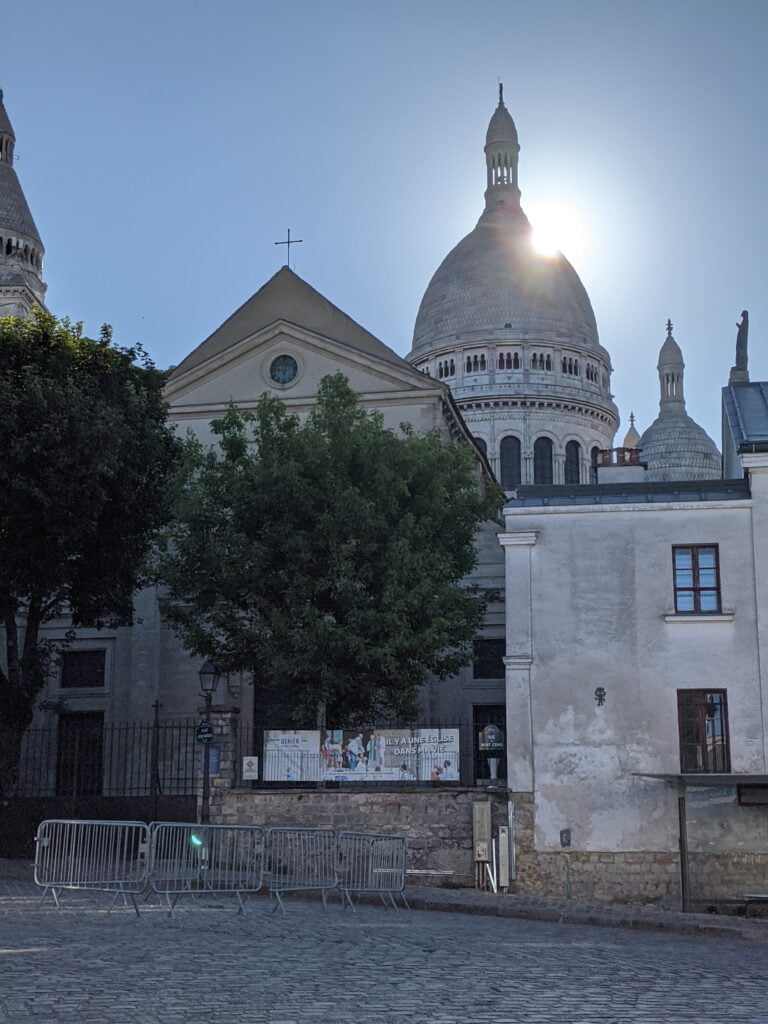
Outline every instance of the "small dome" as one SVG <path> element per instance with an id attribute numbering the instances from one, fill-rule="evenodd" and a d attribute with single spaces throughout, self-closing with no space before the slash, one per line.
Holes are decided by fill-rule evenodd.
<path id="1" fill-rule="evenodd" d="M 518 137 L 516 127 L 513 119 L 500 98 L 499 104 L 490 121 L 486 136 L 486 147 L 502 144 L 518 144 Z"/>
<path id="2" fill-rule="evenodd" d="M 721 458 L 718 448 L 703 428 L 696 423 L 686 412 L 662 412 L 640 438 L 637 447 L 641 449 L 641 460 L 647 464 L 649 481 L 676 481 L 680 480 L 715 479 L 721 477 Z"/>
<path id="3" fill-rule="evenodd" d="M 668 319 L 666 327 L 667 336 L 661 347 L 657 366 L 660 388 L 660 412 L 656 419 L 640 438 L 637 445 L 641 450 L 641 460 L 647 464 L 649 481 L 665 481 L 711 479 L 721 477 L 721 456 L 715 444 L 706 432 L 686 413 L 684 393 L 684 362 L 681 349 L 672 335 L 672 322 Z"/>

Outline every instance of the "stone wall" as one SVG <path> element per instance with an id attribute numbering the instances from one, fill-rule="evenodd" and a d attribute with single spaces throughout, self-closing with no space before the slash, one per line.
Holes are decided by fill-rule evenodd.
<path id="1" fill-rule="evenodd" d="M 588 902 L 649 904 L 675 908 L 680 906 L 680 867 L 676 851 L 634 851 L 536 850 L 534 835 L 534 807 L 532 794 L 470 788 L 417 788 L 395 785 L 362 789 L 232 789 L 235 772 L 234 757 L 239 716 L 236 708 L 213 708 L 214 743 L 221 748 L 221 771 L 211 780 L 210 815 L 212 823 L 275 825 L 380 831 L 407 836 L 409 845 L 409 868 L 451 872 L 450 884 L 474 885 L 472 806 L 481 801 L 491 802 L 493 830 L 510 823 L 514 846 L 512 869 L 514 891 L 556 899 L 570 898 Z M 694 844 L 689 856 L 691 901 L 737 900 L 749 891 L 764 891 L 768 870 L 768 853 L 732 849 L 700 850 L 694 845 L 705 837 L 700 808 L 690 838 Z"/>
<path id="2" fill-rule="evenodd" d="M 494 831 L 508 820 L 506 793 L 499 794 L 476 789 L 389 789 L 385 792 L 377 790 L 354 791 L 311 789 L 281 790 L 220 790 L 212 800 L 211 821 L 224 824 L 249 823 L 278 826 L 329 827 L 341 830 L 367 830 L 404 835 L 408 838 L 410 868 L 453 871 L 451 882 L 461 885 L 473 885 L 472 807 L 475 802 L 490 800 Z"/>

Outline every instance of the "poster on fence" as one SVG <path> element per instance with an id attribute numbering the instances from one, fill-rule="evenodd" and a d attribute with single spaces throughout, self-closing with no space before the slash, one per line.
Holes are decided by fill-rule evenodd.
<path id="1" fill-rule="evenodd" d="M 264 741 L 264 781 L 317 781 L 321 778 L 319 750 L 320 746 L 320 732 L 316 730 L 266 730 Z"/>
<path id="2" fill-rule="evenodd" d="M 265 781 L 309 781 L 372 782 L 411 781 L 459 782 L 459 730 L 455 728 L 374 729 L 370 728 L 285 731 L 270 730 L 265 733 Z"/>

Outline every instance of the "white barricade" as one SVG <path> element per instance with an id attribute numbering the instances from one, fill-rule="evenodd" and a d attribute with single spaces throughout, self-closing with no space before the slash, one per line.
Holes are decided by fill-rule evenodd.
<path id="1" fill-rule="evenodd" d="M 284 912 L 281 893 L 288 891 L 320 891 L 325 908 L 327 892 L 336 888 L 337 878 L 336 872 L 337 848 L 335 832 L 328 829 L 273 827 L 266 829 L 264 859 L 264 884 L 276 900 L 273 912 L 279 907 Z"/>
<path id="2" fill-rule="evenodd" d="M 146 888 L 149 827 L 144 822 L 128 821 L 52 820 L 40 822 L 36 837 L 34 880 L 44 890 L 41 902 L 51 893 L 55 903 L 59 907 L 58 893 L 64 889 L 115 893 L 112 908 L 122 894 L 125 900 L 130 896 L 137 916 L 139 912 L 135 896 Z"/>
<path id="3" fill-rule="evenodd" d="M 373 833 L 345 831 L 338 835 L 338 887 L 342 894 L 342 901 L 355 910 L 350 893 L 359 892 L 379 893 L 385 906 L 389 903 L 397 910 L 395 894 L 399 893 L 407 909 L 408 904 L 404 895 L 407 851 L 407 841 L 405 837 Z"/>
<path id="4" fill-rule="evenodd" d="M 190 823 L 153 822 L 150 826 L 150 853 L 148 878 L 152 891 L 166 898 L 170 917 L 181 895 L 235 893 L 240 913 L 244 912 L 243 896 L 257 892 L 261 888 L 264 838 L 263 828 L 255 826 L 201 825 Z"/>

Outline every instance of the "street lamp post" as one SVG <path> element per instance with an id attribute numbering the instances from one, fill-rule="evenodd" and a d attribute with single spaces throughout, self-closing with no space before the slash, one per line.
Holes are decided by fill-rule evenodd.
<path id="1" fill-rule="evenodd" d="M 218 685 L 220 674 L 215 664 L 208 659 L 200 668 L 199 673 L 201 692 L 205 700 L 205 724 L 210 727 L 212 699 Z M 203 824 L 209 823 L 210 805 L 210 728 L 208 728 L 203 741 L 203 786 L 201 812 L 200 819 Z"/>

